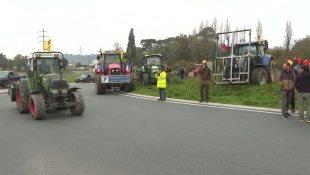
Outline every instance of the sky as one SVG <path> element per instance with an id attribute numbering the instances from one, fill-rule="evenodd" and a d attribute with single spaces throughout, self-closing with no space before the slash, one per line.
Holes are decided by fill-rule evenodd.
<path id="1" fill-rule="evenodd" d="M 164 39 L 170 37 L 174 37 L 182 33 L 187 35 L 192 33 L 194 28 L 198 29 L 201 22 L 205 24 L 207 20 L 211 24 L 214 18 L 218 20 L 218 25 L 228 19 L 232 29 L 243 28 L 251 29 L 254 35 L 257 24 L 257 20 L 260 19 L 263 25 L 263 39 L 269 40 L 269 47 L 282 46 L 285 32 L 285 24 L 288 19 L 292 21 L 293 31 L 293 38 L 298 39 L 303 38 L 310 34 L 310 24 L 308 21 L 310 1 L 302 0 L 261 0 L 256 2 L 247 0 L 233 0 L 235 1 L 223 0 L 214 1 L 206 0 L 158 0 L 154 1 L 140 0 L 120 0 L 116 1 L 94 0 L 77 1 L 69 0 L 54 0 L 50 1 L 34 0 L 0 0 L 0 53 L 5 54 L 8 58 L 12 58 L 17 54 L 28 55 L 32 52 L 43 49 L 43 44 L 38 42 L 43 38 L 36 38 L 39 36 L 38 32 L 43 30 L 48 31 L 48 35 L 52 40 L 52 50 L 70 54 L 78 54 L 79 46 L 83 48 L 83 55 L 88 54 L 97 54 L 100 47 L 104 50 L 112 50 L 114 42 L 118 41 L 126 49 L 128 41 L 128 36 L 131 28 L 133 28 L 135 37 L 136 46 L 140 46 L 140 39 Z"/>

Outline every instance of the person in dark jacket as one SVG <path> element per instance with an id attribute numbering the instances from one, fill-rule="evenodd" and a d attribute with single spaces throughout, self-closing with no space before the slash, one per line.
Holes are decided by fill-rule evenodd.
<path id="1" fill-rule="evenodd" d="M 294 113 L 295 113 L 295 88 L 293 88 L 291 102 L 291 112 Z M 296 69 L 295 68 L 294 64 L 291 70 L 294 72 L 295 76 L 296 78 L 298 74 L 298 70 Z"/>
<path id="2" fill-rule="evenodd" d="M 277 79 L 277 83 L 281 86 L 282 102 L 282 118 L 287 119 L 289 115 L 290 116 L 292 116 L 288 113 L 288 109 L 291 101 L 292 95 L 292 91 L 294 87 L 295 76 L 294 72 L 290 70 L 290 64 L 287 62 L 283 64 L 283 70 L 278 73 Z"/>
<path id="3" fill-rule="evenodd" d="M 202 63 L 202 68 L 198 69 L 200 70 L 198 71 L 201 76 L 200 83 L 200 92 L 201 100 L 199 101 L 200 103 L 204 101 L 204 89 L 205 91 L 205 102 L 208 103 L 209 97 L 209 85 L 211 78 L 211 70 L 208 68 L 207 63 L 205 60 Z"/>
<path id="4" fill-rule="evenodd" d="M 304 122 L 304 101 L 306 104 L 306 111 L 307 109 L 306 116 L 306 122 L 309 123 L 310 123 L 310 75 L 309 66 L 303 65 L 301 67 L 301 72 L 297 77 L 294 84 L 296 88 L 298 91 L 298 95 L 299 113 L 299 122 Z"/>
<path id="5" fill-rule="evenodd" d="M 297 59 L 296 58 L 295 56 L 293 62 L 293 67 L 296 67 L 298 63 Z"/>
<path id="6" fill-rule="evenodd" d="M 179 72 L 181 79 L 183 79 L 184 74 L 184 70 L 183 67 L 182 67 Z"/>

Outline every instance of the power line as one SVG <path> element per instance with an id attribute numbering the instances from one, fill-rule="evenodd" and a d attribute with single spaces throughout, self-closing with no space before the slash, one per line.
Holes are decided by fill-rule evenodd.
<path id="1" fill-rule="evenodd" d="M 78 52 L 82 57 L 83 50 L 82 46 L 79 46 L 78 48 Z"/>
<path id="2" fill-rule="evenodd" d="M 48 31 L 45 31 L 44 30 L 43 28 L 42 31 L 39 31 L 38 34 L 39 36 L 40 32 L 43 32 L 41 33 L 44 35 L 40 36 L 36 37 L 38 38 L 42 37 L 42 41 L 38 41 L 40 42 L 38 43 L 43 42 L 43 52 L 44 50 L 44 42 L 45 44 L 44 38 L 47 37 L 49 38 L 49 36 L 45 36 L 45 34 L 44 36 L 45 32 L 47 33 L 48 35 Z"/>

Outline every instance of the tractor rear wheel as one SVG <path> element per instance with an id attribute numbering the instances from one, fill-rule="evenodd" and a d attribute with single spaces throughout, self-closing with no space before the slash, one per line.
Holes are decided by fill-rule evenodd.
<path id="1" fill-rule="evenodd" d="M 124 86 L 124 91 L 126 92 L 130 92 L 134 90 L 135 90 L 136 82 L 135 76 L 131 73 L 129 74 L 130 76 L 130 83 L 129 83 L 125 85 Z"/>
<path id="2" fill-rule="evenodd" d="M 20 81 L 18 81 L 16 85 L 16 102 L 17 108 L 20 113 L 29 113 L 29 99 L 26 95 L 24 91 L 22 82 Z"/>
<path id="3" fill-rule="evenodd" d="M 150 84 L 149 79 L 149 78 L 148 74 L 143 74 L 142 78 L 143 86 L 149 86 L 149 82 Z"/>
<path id="4" fill-rule="evenodd" d="M 43 119 L 45 116 L 46 110 L 44 98 L 42 94 L 31 94 L 29 99 L 29 103 L 30 113 L 33 119 L 36 120 Z"/>
<path id="5" fill-rule="evenodd" d="M 77 104 L 74 106 L 69 107 L 70 111 L 72 115 L 80 115 L 84 113 L 85 107 L 85 102 L 84 97 L 82 93 L 78 91 L 74 91 L 69 94 L 69 95 L 72 101 L 76 102 Z"/>
<path id="6" fill-rule="evenodd" d="M 275 83 L 275 67 L 274 60 L 271 60 L 270 62 L 267 71 L 268 69 L 268 83 Z"/>
<path id="7" fill-rule="evenodd" d="M 261 86 L 262 85 L 266 84 L 267 82 L 267 74 L 265 68 L 261 67 L 257 68 L 255 68 L 253 72 L 252 71 L 251 82 L 252 84 Z"/>
<path id="8" fill-rule="evenodd" d="M 101 94 L 105 94 L 106 92 L 106 84 L 102 83 L 101 82 L 101 77 L 100 75 L 96 75 L 95 84 L 95 91 L 97 95 Z"/>

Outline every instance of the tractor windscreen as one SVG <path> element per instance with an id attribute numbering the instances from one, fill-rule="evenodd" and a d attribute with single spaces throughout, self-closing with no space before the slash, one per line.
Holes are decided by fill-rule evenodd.
<path id="1" fill-rule="evenodd" d="M 160 57 L 147 57 L 147 66 L 152 65 L 161 65 L 161 62 Z"/>
<path id="2" fill-rule="evenodd" d="M 8 76 L 9 72 L 10 71 L 0 71 L 0 77 L 3 77 Z"/>
<path id="3" fill-rule="evenodd" d="M 108 54 L 104 56 L 105 63 L 106 63 L 104 67 L 104 69 L 107 69 L 109 66 L 109 64 L 119 64 L 119 65 L 121 64 L 120 60 L 120 56 L 119 54 L 115 55 L 110 54 L 112 55 L 110 55 Z"/>
<path id="4" fill-rule="evenodd" d="M 39 75 L 42 74 L 60 74 L 59 64 L 59 60 L 54 58 L 39 58 L 37 61 L 37 70 Z"/>
<path id="5" fill-rule="evenodd" d="M 236 46 L 234 52 L 235 50 L 235 54 L 236 52 L 238 53 L 234 55 L 247 55 L 249 51 L 249 47 L 248 45 L 244 45 L 242 46 Z M 251 54 L 256 55 L 257 55 L 257 49 L 256 45 L 251 45 L 250 49 L 251 53 Z"/>

